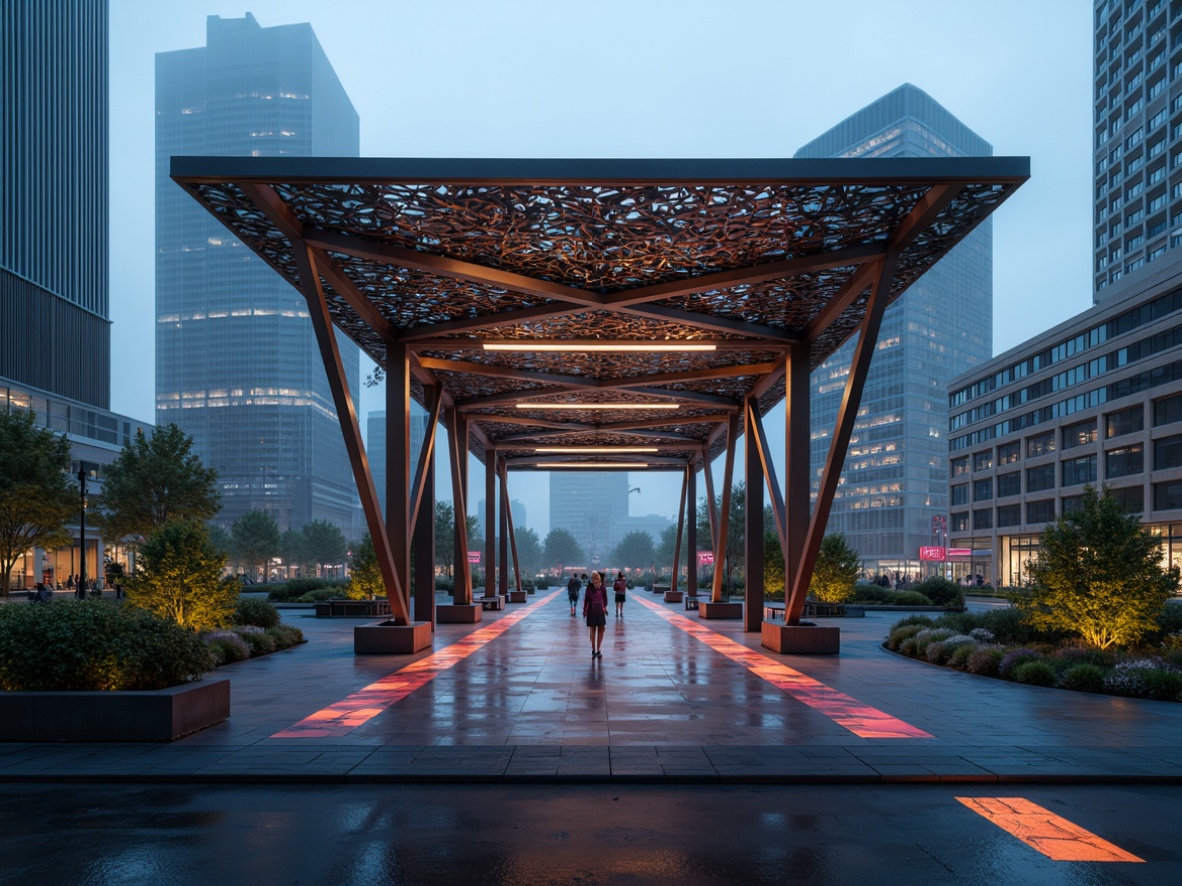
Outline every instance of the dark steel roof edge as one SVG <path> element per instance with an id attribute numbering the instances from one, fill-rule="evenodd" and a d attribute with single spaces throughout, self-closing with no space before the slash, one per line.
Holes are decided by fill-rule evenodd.
<path id="1" fill-rule="evenodd" d="M 857 183 L 910 184 L 953 182 L 1022 182 L 1030 177 L 1030 157 L 1018 156 L 935 158 L 758 159 L 587 159 L 271 157 L 172 156 L 169 177 L 185 182 L 258 181 L 262 182 L 510 184 L 562 185 L 567 184 L 611 185 L 616 184 L 639 185 L 768 183 L 833 184 Z"/>

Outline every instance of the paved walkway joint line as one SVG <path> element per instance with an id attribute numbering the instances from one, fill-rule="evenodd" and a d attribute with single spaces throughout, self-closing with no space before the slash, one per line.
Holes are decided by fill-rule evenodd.
<path id="1" fill-rule="evenodd" d="M 660 615 L 673 625 L 689 634 L 805 704 L 819 711 L 851 732 L 863 738 L 933 738 L 929 733 L 867 705 L 781 663 L 777 662 L 685 617 L 672 612 L 636 594 L 634 599 Z"/>
<path id="2" fill-rule="evenodd" d="M 984 798 L 956 797 L 958 801 L 1049 858 L 1059 861 L 1128 862 L 1143 862 L 1143 860 L 1040 806 L 1023 798 Z"/>
<path id="3" fill-rule="evenodd" d="M 398 670 L 333 704 L 274 734 L 270 738 L 327 738 L 344 736 L 385 711 L 442 673 L 456 665 L 556 597 L 561 591 L 556 591 L 524 608 L 509 612 L 495 622 L 472 633 L 460 640 Z"/>

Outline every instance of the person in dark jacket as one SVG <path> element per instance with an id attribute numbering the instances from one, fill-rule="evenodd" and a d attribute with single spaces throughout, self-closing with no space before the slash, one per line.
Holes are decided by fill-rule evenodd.
<path id="1" fill-rule="evenodd" d="M 576 573 L 572 573 L 567 584 L 568 599 L 570 604 L 570 616 L 575 616 L 575 608 L 579 598 L 581 587 L 581 583 Z"/>
<path id="2" fill-rule="evenodd" d="M 606 624 L 607 591 L 601 575 L 597 572 L 593 572 L 584 593 L 583 604 L 583 612 L 589 631 L 589 636 L 592 648 L 592 658 L 602 658 L 601 646 Z"/>
<path id="3" fill-rule="evenodd" d="M 617 617 L 622 617 L 624 613 L 623 609 L 626 598 L 627 583 L 623 573 L 619 572 L 613 584 L 613 588 L 615 605 L 615 612 Z"/>

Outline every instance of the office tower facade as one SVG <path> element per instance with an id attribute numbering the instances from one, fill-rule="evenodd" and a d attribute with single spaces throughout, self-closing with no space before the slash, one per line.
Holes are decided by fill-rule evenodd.
<path id="1" fill-rule="evenodd" d="M 103 0 L 6 0 L 0 6 L 0 246 L 0 377 L 18 386 L 106 410 L 110 401 L 110 334 L 108 286 L 108 124 L 107 3 Z"/>
<path id="2" fill-rule="evenodd" d="M 218 471 L 223 508 L 218 521 L 227 527 L 249 509 L 269 511 L 282 528 L 299 528 L 314 519 L 330 520 L 349 535 L 359 523 L 357 494 L 305 300 L 168 178 L 173 155 L 296 156 L 358 156 L 359 118 L 308 23 L 262 28 L 249 12 L 243 20 L 208 16 L 206 46 L 156 55 L 156 412 L 158 424 L 174 422 L 193 437 L 202 462 Z M 358 392 L 359 350 L 338 334 L 350 390 Z"/>
<path id="3" fill-rule="evenodd" d="M 1153 264 L 1182 243 L 1182 4 L 1176 0 L 1094 0 L 1094 302 L 1100 302 L 1114 283 Z"/>
<path id="4" fill-rule="evenodd" d="M 606 566 L 618 538 L 618 527 L 624 524 L 629 512 L 629 493 L 628 474 L 623 471 L 606 471 L 584 472 L 573 470 L 569 472 L 555 471 L 550 473 L 549 505 L 551 530 L 560 528 L 570 532 L 588 557 L 587 567 Z"/>
<path id="5" fill-rule="evenodd" d="M 386 463 L 387 453 L 387 427 L 385 410 L 368 411 L 366 426 L 366 453 L 370 466 L 371 475 L 383 514 L 386 515 L 387 477 Z M 419 404 L 412 402 L 410 421 L 410 455 L 412 462 L 412 471 L 416 469 L 418 458 L 425 440 L 429 417 Z M 359 538 L 362 532 L 367 531 L 363 525 L 359 525 L 358 530 L 353 537 Z"/>
<path id="6" fill-rule="evenodd" d="M 917 575 L 921 570 L 919 548 L 942 542 L 948 507 L 947 448 L 947 384 L 954 378 L 992 355 L 992 225 L 988 219 L 886 310 L 826 531 L 843 533 L 863 558 L 866 572 Z M 907 83 L 853 115 L 798 151 L 796 157 L 939 157 L 992 155 L 992 147 L 924 92 Z M 817 489 L 852 358 L 852 340 L 821 364 L 812 374 L 811 399 L 813 490 Z"/>
<path id="7" fill-rule="evenodd" d="M 71 445 L 71 475 L 86 474 L 89 494 L 101 491 L 103 471 L 140 429 L 150 434 L 150 424 L 111 412 L 108 235 L 108 10 L 106 0 L 5 0 L 0 10 L 0 412 L 31 411 L 37 424 L 64 436 Z M 31 549 L 17 560 L 10 577 L 14 588 L 29 588 L 39 581 L 63 590 L 73 574 L 102 579 L 107 561 L 130 565 L 121 546 L 105 547 L 90 523 L 82 543 L 79 518 L 72 526 L 73 543 L 57 550 Z"/>

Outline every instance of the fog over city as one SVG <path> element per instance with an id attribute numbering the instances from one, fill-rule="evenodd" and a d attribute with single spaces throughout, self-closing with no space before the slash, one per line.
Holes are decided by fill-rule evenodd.
<path id="1" fill-rule="evenodd" d="M 154 53 L 204 45 L 207 14 L 239 19 L 249 10 L 263 27 L 309 21 L 360 117 L 362 156 L 421 157 L 781 158 L 906 81 L 918 86 L 993 146 L 994 155 L 1030 155 L 1032 178 L 993 216 L 994 352 L 999 353 L 1091 306 L 1092 287 L 1092 25 L 1090 4 L 1069 0 L 959 4 L 930 0 L 890 3 L 844 0 L 823 4 L 775 0 L 617 2 L 613 0 L 410 3 L 378 0 L 219 2 L 110 0 L 112 410 L 154 421 L 154 208 Z M 679 479 L 632 473 L 631 512 L 675 516 Z M 549 524 L 547 484 L 538 474 L 512 483 L 512 497 L 526 505 L 530 526 L 544 536 Z M 380 387 L 359 391 L 359 416 L 385 405 Z M 765 419 L 775 447 L 782 449 L 783 407 Z M 446 460 L 441 460 L 440 490 L 448 489 Z M 482 469 L 476 464 L 471 488 L 481 489 Z"/>

